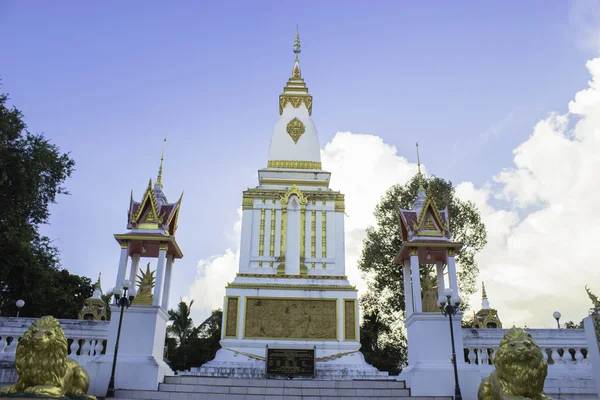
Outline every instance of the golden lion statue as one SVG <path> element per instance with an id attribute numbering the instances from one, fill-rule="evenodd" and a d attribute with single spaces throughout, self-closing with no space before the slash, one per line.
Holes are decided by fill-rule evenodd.
<path id="1" fill-rule="evenodd" d="M 5 394 L 14 393 L 27 393 L 52 397 L 75 396 L 82 396 L 95 399 L 95 397 L 86 395 L 90 379 L 88 374 L 78 363 L 68 357 L 68 342 L 59 321 L 51 316 L 45 316 L 33 322 L 17 345 L 15 361 L 18 378 L 16 384 L 3 388 L 0 392 Z"/>
<path id="2" fill-rule="evenodd" d="M 513 327 L 504 335 L 494 359 L 495 369 L 490 375 L 481 382 L 478 393 L 478 400 L 525 400 L 529 399 L 542 400 L 552 400 L 543 394 L 543 389 L 548 367 L 540 347 L 536 344 L 531 335 L 520 328 Z"/>

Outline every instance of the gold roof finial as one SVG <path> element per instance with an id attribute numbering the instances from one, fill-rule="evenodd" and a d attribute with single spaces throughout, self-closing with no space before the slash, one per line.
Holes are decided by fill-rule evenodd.
<path id="1" fill-rule="evenodd" d="M 423 186 L 422 173 L 421 174 L 420 161 L 419 154 L 418 141 L 416 144 L 417 159 L 418 165 L 418 173 L 419 187 L 419 191 L 425 191 L 425 190 Z"/>
<path id="2" fill-rule="evenodd" d="M 299 65 L 299 58 L 298 56 L 301 51 L 301 47 L 299 34 L 298 29 L 298 24 L 297 26 L 296 33 L 293 50 L 295 54 L 295 59 L 293 71 L 292 78 L 299 78 L 301 77 L 301 73 Z"/>
<path id="3" fill-rule="evenodd" d="M 487 299 L 487 295 L 484 282 L 482 280 L 482 299 Z"/>
<path id="4" fill-rule="evenodd" d="M 156 185 L 158 185 L 162 188 L 163 188 L 162 179 L 162 173 L 164 157 L 164 154 L 166 146 L 166 136 L 164 139 L 164 142 L 162 154 L 160 164 Z"/>

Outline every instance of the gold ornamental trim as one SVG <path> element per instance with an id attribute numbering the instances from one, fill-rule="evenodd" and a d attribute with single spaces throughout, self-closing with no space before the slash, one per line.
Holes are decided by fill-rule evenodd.
<path id="1" fill-rule="evenodd" d="M 284 107 L 289 103 L 295 108 L 299 108 L 303 103 L 309 111 L 309 116 L 312 115 L 312 96 L 307 94 L 296 94 L 292 95 L 286 94 L 281 94 L 279 100 L 279 107 L 280 115 L 282 115 Z M 302 91 L 308 92 L 308 89 L 302 88 L 289 88 L 289 90 Z"/>
<path id="2" fill-rule="evenodd" d="M 254 207 L 254 203 L 253 198 L 243 196 L 242 206 L 242 210 L 252 210 Z"/>
<path id="3" fill-rule="evenodd" d="M 281 284 L 263 284 L 229 283 L 225 288 L 256 289 L 267 289 L 290 290 L 300 290 L 323 291 L 351 291 L 356 292 L 357 290 L 355 286 L 348 286 L 326 285 L 313 285 L 307 284 L 303 285 Z M 301 277 L 306 278 L 306 275 Z"/>
<path id="4" fill-rule="evenodd" d="M 342 199 L 336 199 L 334 205 L 334 212 L 345 212 L 345 201 L 342 197 Z"/>
<path id="5" fill-rule="evenodd" d="M 269 160 L 268 163 L 268 168 L 273 168 L 296 169 L 309 169 L 322 170 L 322 163 L 314 161 L 280 160 Z"/>
<path id="6" fill-rule="evenodd" d="M 227 296 L 226 322 L 225 327 L 225 337 L 237 337 L 237 326 L 239 303 L 239 296 Z"/>
<path id="7" fill-rule="evenodd" d="M 312 279 L 335 280 L 348 280 L 347 276 L 336 276 L 314 275 L 308 275 L 308 276 L 297 274 L 299 275 L 289 275 L 283 274 L 279 275 L 271 274 L 262 274 L 242 273 L 238 273 L 235 275 L 240 277 L 261 278 L 272 278 L 295 279 Z"/>
<path id="8" fill-rule="evenodd" d="M 297 118 L 295 117 L 288 123 L 286 127 L 286 131 L 290 136 L 294 142 L 296 144 L 305 131 L 305 127 L 303 123 Z"/>
<path id="9" fill-rule="evenodd" d="M 414 247 L 413 247 L 409 249 L 409 256 L 417 256 L 418 254 L 418 248 Z"/>
<path id="10" fill-rule="evenodd" d="M 262 178 L 259 183 L 262 185 L 293 186 L 291 185 L 305 186 L 328 187 L 329 183 L 328 181 L 306 180 L 288 180 L 266 179 Z"/>
<path id="11" fill-rule="evenodd" d="M 263 198 L 275 200 L 279 200 L 282 194 L 288 190 L 286 189 L 264 188 L 250 188 L 243 192 L 243 198 Z M 303 189 L 302 192 L 313 201 L 320 200 L 344 200 L 345 196 L 340 191 L 326 190 L 319 190 Z"/>

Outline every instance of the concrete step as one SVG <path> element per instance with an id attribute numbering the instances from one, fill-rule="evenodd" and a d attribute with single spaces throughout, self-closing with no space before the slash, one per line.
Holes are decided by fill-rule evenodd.
<path id="1" fill-rule="evenodd" d="M 159 391 L 116 390 L 115 397 L 121 400 L 129 399 L 134 400 L 279 400 L 354 400 L 360 398 L 372 400 L 391 400 L 399 398 L 421 400 L 451 400 L 451 397 L 412 397 L 404 382 L 392 379 L 384 380 L 312 380 L 244 379 L 188 376 L 165 377 L 165 383 L 159 385 Z"/>
<path id="2" fill-rule="evenodd" d="M 226 378 L 214 377 L 172 376 L 168 376 L 160 387 L 172 392 L 171 386 L 213 386 L 270 387 L 299 388 L 330 388 L 353 389 L 406 389 L 405 382 L 394 379 L 376 380 L 327 380 L 295 379 L 291 380 L 285 379 L 248 379 Z"/>

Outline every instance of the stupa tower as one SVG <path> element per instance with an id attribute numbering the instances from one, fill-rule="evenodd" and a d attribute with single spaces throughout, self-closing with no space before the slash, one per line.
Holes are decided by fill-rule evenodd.
<path id="1" fill-rule="evenodd" d="M 214 360 L 200 368 L 201 375 L 238 376 L 264 376 L 267 348 L 311 349 L 315 351 L 317 377 L 341 377 L 344 368 L 348 378 L 379 375 L 378 371 L 364 362 L 360 349 L 359 326 L 359 311 L 356 288 L 350 284 L 345 274 L 344 243 L 344 195 L 329 188 L 330 174 L 322 169 L 317 131 L 312 119 L 313 99 L 302 76 L 299 58 L 301 46 L 297 33 L 294 44 L 295 58 L 291 75 L 279 98 L 279 118 L 272 135 L 267 167 L 258 171 L 259 186 L 244 191 L 239 273 L 226 288 L 221 347 Z"/>

